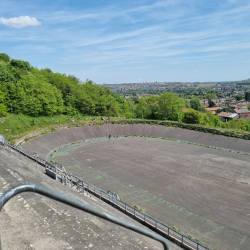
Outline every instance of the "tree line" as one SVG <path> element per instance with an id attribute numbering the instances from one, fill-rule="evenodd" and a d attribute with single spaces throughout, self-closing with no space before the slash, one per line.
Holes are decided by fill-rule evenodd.
<path id="1" fill-rule="evenodd" d="M 164 93 L 158 96 L 150 96 L 146 98 L 140 98 L 135 97 L 127 99 L 118 94 L 112 92 L 109 88 L 96 85 L 93 81 L 89 80 L 82 82 L 75 76 L 52 72 L 49 68 L 41 69 L 40 70 L 31 66 L 29 62 L 20 60 L 12 59 L 5 53 L 0 53 L 0 116 L 5 116 L 7 112 L 17 114 L 24 114 L 35 117 L 42 116 L 49 116 L 63 114 L 72 116 L 78 114 L 98 116 L 108 116 L 130 118 L 168 120 L 209 126 L 226 127 L 220 120 L 218 116 L 206 111 L 201 104 L 199 98 L 192 97 L 190 101 L 180 97 L 174 93 Z M 245 122 L 242 126 L 249 125 L 248 121 Z M 246 126 L 244 130 L 249 130 Z"/>
<path id="2" fill-rule="evenodd" d="M 93 115 L 113 116 L 124 115 L 130 110 L 130 103 L 125 99 L 112 93 L 109 88 L 104 88 L 96 85 L 90 80 L 82 82 L 76 77 L 72 75 L 67 75 L 53 72 L 47 68 L 40 70 L 31 66 L 29 63 L 21 60 L 11 59 L 6 53 L 0 53 L 0 115 L 6 115 L 7 112 L 19 114 L 20 113 L 36 117 L 42 115 L 47 116 L 63 114 L 70 115 L 74 115 L 78 113 Z"/>

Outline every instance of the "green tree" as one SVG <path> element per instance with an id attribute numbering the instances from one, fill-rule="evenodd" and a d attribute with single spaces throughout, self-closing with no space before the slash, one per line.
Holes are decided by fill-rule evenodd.
<path id="1" fill-rule="evenodd" d="M 7 114 L 7 109 L 6 105 L 4 105 L 5 98 L 5 94 L 2 90 L 1 92 L 1 87 L 0 89 L 0 117 L 8 115 Z"/>
<path id="2" fill-rule="evenodd" d="M 237 101 L 239 101 L 243 99 L 243 96 L 241 95 L 237 95 L 236 98 Z"/>
<path id="3" fill-rule="evenodd" d="M 28 70 L 29 71 L 31 70 L 31 66 L 30 66 L 29 62 L 24 61 L 15 59 L 12 59 L 10 62 L 11 66 L 24 70 Z"/>
<path id="4" fill-rule="evenodd" d="M 1 60 L 7 63 L 10 61 L 10 57 L 6 54 L 4 53 L 0 53 L 0 62 Z"/>
<path id="5" fill-rule="evenodd" d="M 246 92 L 245 95 L 245 99 L 248 101 L 250 101 L 250 92 Z"/>
<path id="6" fill-rule="evenodd" d="M 158 105 L 159 103 L 159 113 L 162 119 L 176 120 L 180 119 L 181 113 L 183 113 L 183 109 L 185 106 L 184 100 L 177 95 L 173 93 L 163 93 L 159 98 Z"/>
<path id="7" fill-rule="evenodd" d="M 150 96 L 146 98 L 144 99 L 146 99 L 147 107 L 147 114 L 146 118 L 153 119 L 159 119 L 159 107 L 158 103 L 159 101 L 159 97 L 157 96 Z"/>
<path id="8" fill-rule="evenodd" d="M 16 80 L 14 76 L 9 72 L 7 68 L 1 65 L 0 66 L 0 84 L 5 84 L 9 82 L 16 82 Z"/>
<path id="9" fill-rule="evenodd" d="M 184 98 L 185 108 L 191 108 L 191 105 L 189 100 L 185 99 Z"/>
<path id="10" fill-rule="evenodd" d="M 204 109 L 204 108 L 201 103 L 200 99 L 194 97 L 194 99 L 193 97 L 190 101 L 190 105 L 192 109 L 199 111 L 203 111 Z"/>
<path id="11" fill-rule="evenodd" d="M 0 117 L 6 116 L 7 114 L 7 108 L 4 104 L 0 103 Z"/>
<path id="12" fill-rule="evenodd" d="M 32 116 L 47 115 L 59 114 L 64 112 L 64 106 L 63 102 L 62 95 L 56 88 L 45 81 L 42 80 L 33 75 L 26 75 L 21 77 L 23 78 L 16 83 L 9 83 L 7 84 L 9 100 L 8 106 L 11 112 L 16 113 L 20 113 L 27 114 Z"/>
<path id="13" fill-rule="evenodd" d="M 133 100 L 135 104 L 138 104 L 139 102 L 139 98 L 140 97 L 134 96 L 130 99 Z"/>
<path id="14" fill-rule="evenodd" d="M 208 105 L 209 103 L 209 108 L 214 107 L 217 105 L 211 100 L 209 100 Z"/>
<path id="15" fill-rule="evenodd" d="M 209 100 L 213 99 L 217 99 L 218 98 L 216 94 L 214 93 L 209 93 L 205 95 L 204 98 Z"/>
<path id="16" fill-rule="evenodd" d="M 122 115 L 128 118 L 135 117 L 136 106 L 134 100 L 127 100 L 118 95 L 112 93 L 109 88 L 98 86 L 92 81 L 87 79 L 85 82 L 81 82 L 77 77 L 70 75 L 54 73 L 48 68 L 40 70 L 34 68 L 27 62 L 21 60 L 11 59 L 7 55 L 2 53 L 0 56 L 0 103 L 7 107 L 8 112 L 15 113 L 23 113 L 31 116 L 50 115 L 63 113 L 65 114 L 74 115 L 80 112 L 84 114 L 93 115 L 118 116 Z M 152 108 L 157 108 L 155 104 Z"/>
<path id="17" fill-rule="evenodd" d="M 127 118 L 134 118 L 135 116 L 135 107 L 133 101 L 129 100 L 125 100 L 123 104 L 121 105 L 122 111 L 122 115 L 126 116 L 124 117 Z"/>
<path id="18" fill-rule="evenodd" d="M 198 124 L 199 122 L 200 117 L 200 113 L 197 111 L 193 109 L 188 109 L 188 110 L 184 112 L 183 118 L 183 122 L 185 123 L 192 124 Z"/>
<path id="19" fill-rule="evenodd" d="M 147 105 L 146 98 L 141 98 L 140 97 L 139 102 L 137 105 L 137 109 L 136 114 L 137 112 L 137 117 L 142 118 L 140 119 L 144 119 L 147 115 Z"/>

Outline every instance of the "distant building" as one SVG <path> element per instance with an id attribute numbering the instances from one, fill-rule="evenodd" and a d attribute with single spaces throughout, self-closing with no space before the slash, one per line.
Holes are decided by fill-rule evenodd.
<path id="1" fill-rule="evenodd" d="M 203 107 L 208 107 L 209 105 L 208 101 L 209 103 L 209 100 L 207 99 L 201 99 L 201 104 L 202 102 Z"/>
<path id="2" fill-rule="evenodd" d="M 250 116 L 250 111 L 247 109 L 237 109 L 237 108 L 233 110 L 233 113 L 235 113 L 239 115 L 240 116 Z"/>
<path id="3" fill-rule="evenodd" d="M 218 115 L 223 122 L 226 122 L 231 120 L 236 119 L 239 117 L 237 113 L 223 112 L 219 113 Z"/>
<path id="4" fill-rule="evenodd" d="M 249 104 L 249 102 L 248 102 L 244 99 L 239 101 L 232 100 L 230 104 L 230 107 L 234 109 L 237 108 L 243 108 L 248 106 Z"/>
<path id="5" fill-rule="evenodd" d="M 223 105 L 219 107 L 221 107 L 221 109 L 228 108 L 228 106 L 227 105 Z"/>
<path id="6" fill-rule="evenodd" d="M 143 90 L 155 90 L 155 86 L 144 86 L 139 89 Z"/>
<path id="7" fill-rule="evenodd" d="M 212 99 L 212 100 L 217 106 L 224 105 L 226 103 L 226 99 L 225 98 L 222 98 L 218 99 Z"/>
<path id="8" fill-rule="evenodd" d="M 221 107 L 214 107 L 210 108 L 206 108 L 206 110 L 212 112 L 213 114 L 217 114 L 216 113 L 217 110 L 221 110 Z"/>

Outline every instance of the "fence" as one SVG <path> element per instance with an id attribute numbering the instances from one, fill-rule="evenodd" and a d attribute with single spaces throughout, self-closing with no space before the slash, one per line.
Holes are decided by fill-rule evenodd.
<path id="1" fill-rule="evenodd" d="M 20 154 L 24 155 L 33 160 L 41 165 L 45 167 L 46 172 L 48 175 L 64 184 L 69 186 L 79 192 L 83 192 L 89 193 L 108 203 L 136 220 L 152 229 L 159 234 L 168 239 L 176 243 L 186 249 L 197 250 L 212 250 L 204 245 L 188 237 L 162 222 L 154 218 L 147 214 L 142 212 L 135 208 L 125 203 L 120 200 L 111 192 L 111 194 L 81 179 L 73 175 L 67 173 L 60 164 L 57 163 L 53 164 L 39 157 L 37 153 L 32 153 L 28 151 L 23 149 L 21 146 L 17 146 L 6 140 L 5 140 L 3 144 L 11 150 L 16 150 Z"/>

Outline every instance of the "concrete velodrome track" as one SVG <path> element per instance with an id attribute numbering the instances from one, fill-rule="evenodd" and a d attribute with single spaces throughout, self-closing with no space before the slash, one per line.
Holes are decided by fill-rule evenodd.
<path id="1" fill-rule="evenodd" d="M 229 249 L 250 250 L 250 159 L 249 155 L 240 154 L 172 141 L 154 138 L 136 137 L 121 137 L 123 138 L 101 139 L 77 143 L 59 150 L 52 159 L 63 164 L 67 171 L 82 178 L 103 189 L 117 192 L 122 199 L 132 205 L 136 205 L 151 215 L 204 242 L 214 249 Z M 146 125 L 114 125 L 109 124 L 100 126 L 87 126 L 61 130 L 31 139 L 22 145 L 26 150 L 38 152 L 39 156 L 45 158 L 53 149 L 75 141 L 108 136 L 125 135 L 143 135 L 172 138 L 245 152 L 250 152 L 250 141 L 171 127 Z"/>

